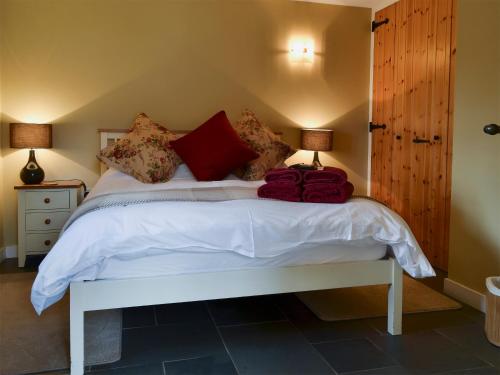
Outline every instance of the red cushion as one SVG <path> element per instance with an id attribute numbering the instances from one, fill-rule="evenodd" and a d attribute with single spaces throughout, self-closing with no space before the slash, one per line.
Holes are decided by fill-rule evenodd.
<path id="1" fill-rule="evenodd" d="M 220 180 L 225 178 L 230 172 L 237 168 L 242 167 L 251 160 L 256 159 L 259 155 L 251 149 L 248 146 L 238 135 L 231 125 L 224 111 L 220 111 L 196 129 L 188 134 L 170 143 L 172 147 L 175 151 L 187 165 L 197 180 L 204 181 Z"/>

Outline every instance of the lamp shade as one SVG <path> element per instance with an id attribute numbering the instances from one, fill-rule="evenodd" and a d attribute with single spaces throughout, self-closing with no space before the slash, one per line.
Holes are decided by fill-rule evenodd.
<path id="1" fill-rule="evenodd" d="M 38 124 L 16 123 L 10 123 L 10 148 L 52 148 L 52 124 Z"/>
<path id="2" fill-rule="evenodd" d="M 325 129 L 301 129 L 301 149 L 305 150 L 316 151 L 329 151 L 332 149 L 333 137 L 333 130 Z"/>

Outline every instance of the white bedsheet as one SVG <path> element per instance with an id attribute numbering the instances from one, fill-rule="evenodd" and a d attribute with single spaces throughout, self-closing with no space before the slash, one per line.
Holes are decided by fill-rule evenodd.
<path id="1" fill-rule="evenodd" d="M 235 253 L 250 258 L 273 258 L 297 249 L 305 251 L 321 246 L 344 245 L 363 247 L 372 243 L 391 245 L 394 255 L 403 268 L 414 277 L 434 276 L 434 272 L 405 222 L 391 210 L 373 201 L 364 199 L 354 199 L 344 204 L 323 204 L 301 203 L 254 199 L 244 199 L 218 202 L 181 202 L 177 201 L 157 202 L 115 207 L 90 212 L 79 218 L 66 230 L 42 263 L 32 290 L 32 302 L 38 314 L 61 298 L 71 281 L 99 279 L 109 273 L 109 265 L 116 261 L 130 261 L 175 252 L 193 252 L 193 248 L 204 255 L 223 252 Z M 153 276 L 145 266 L 144 273 L 135 277 Z M 123 273 L 122 279 L 131 276 Z M 101 180 L 101 186 L 108 186 Z M 230 179 L 229 185 L 235 183 Z"/>

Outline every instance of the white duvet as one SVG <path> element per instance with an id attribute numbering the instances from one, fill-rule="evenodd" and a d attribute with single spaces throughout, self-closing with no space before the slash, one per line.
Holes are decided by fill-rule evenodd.
<path id="1" fill-rule="evenodd" d="M 133 260 L 138 258 L 159 255 L 163 252 L 199 251 L 204 253 L 227 251 L 254 258 L 275 257 L 299 247 L 305 250 L 316 246 L 346 244 L 363 246 L 369 241 L 390 245 L 397 261 L 411 276 L 418 277 L 434 276 L 434 272 L 406 223 L 393 211 L 371 200 L 358 198 L 343 204 L 328 204 L 296 203 L 258 199 L 240 199 L 216 202 L 184 201 L 164 201 L 111 207 L 90 212 L 80 217 L 70 225 L 41 264 L 32 291 L 31 300 L 38 314 L 61 298 L 71 281 L 96 280 L 107 259 Z M 92 194 L 136 186 L 140 189 L 148 186 L 116 171 L 108 171 L 97 184 Z M 154 189 L 161 189 L 161 185 L 175 184 L 191 188 L 200 188 L 200 182 L 196 182 L 185 168 L 180 168 L 173 181 L 163 184 L 154 185 Z M 244 182 L 231 177 L 226 180 L 214 183 L 221 187 L 247 187 L 255 190 L 263 182 Z"/>

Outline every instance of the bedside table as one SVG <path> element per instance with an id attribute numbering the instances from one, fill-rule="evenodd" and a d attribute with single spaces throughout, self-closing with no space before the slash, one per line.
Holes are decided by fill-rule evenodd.
<path id="1" fill-rule="evenodd" d="M 76 180 L 49 183 L 45 183 L 34 185 L 18 185 L 14 187 L 18 194 L 18 267 L 24 267 L 25 261 L 27 255 L 35 255 L 48 253 L 57 240 L 61 229 L 71 214 L 76 208 L 83 198 L 83 182 Z"/>

